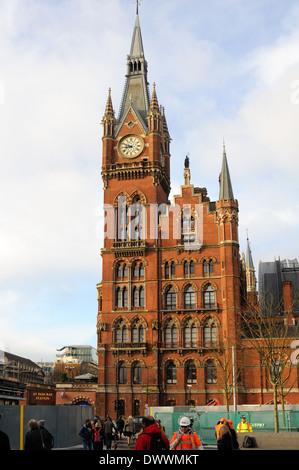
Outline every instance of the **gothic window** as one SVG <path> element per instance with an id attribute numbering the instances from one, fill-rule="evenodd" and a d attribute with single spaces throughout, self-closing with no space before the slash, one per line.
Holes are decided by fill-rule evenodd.
<path id="1" fill-rule="evenodd" d="M 136 320 L 136 321 L 132 330 L 132 342 L 135 343 L 144 342 L 144 329 L 140 321 L 141 320 Z"/>
<path id="2" fill-rule="evenodd" d="M 123 306 L 125 308 L 127 308 L 128 304 L 128 297 L 127 293 L 128 295 L 127 289 L 128 288 L 124 287 L 122 292 L 122 296 Z"/>
<path id="3" fill-rule="evenodd" d="M 141 384 L 142 382 L 142 370 L 141 366 L 139 362 L 138 362 L 133 365 L 132 372 L 133 383 L 136 384 Z"/>
<path id="4" fill-rule="evenodd" d="M 122 306 L 122 292 L 121 288 L 117 288 L 116 302 L 117 308 L 121 308 Z"/>
<path id="5" fill-rule="evenodd" d="M 172 361 L 168 363 L 166 367 L 166 379 L 167 383 L 171 384 L 172 383 L 177 383 L 177 379 L 176 366 L 173 361 Z"/>
<path id="6" fill-rule="evenodd" d="M 122 277 L 122 266 L 119 264 L 117 267 L 116 273 L 117 271 L 117 277 L 120 278 Z"/>
<path id="7" fill-rule="evenodd" d="M 186 366 L 186 371 L 185 369 L 186 375 L 186 383 L 188 384 L 192 384 L 197 382 L 197 374 L 196 367 L 193 361 L 189 361 Z"/>
<path id="8" fill-rule="evenodd" d="M 144 277 L 144 265 L 141 263 L 139 267 L 139 275 L 140 277 Z"/>
<path id="9" fill-rule="evenodd" d="M 194 274 L 194 265 L 195 267 L 193 260 L 189 261 L 191 262 L 185 261 L 184 264 L 184 273 L 185 277 L 190 275 Z"/>
<path id="10" fill-rule="evenodd" d="M 171 262 L 171 275 L 172 277 L 175 276 L 175 263 L 173 262 Z"/>
<path id="11" fill-rule="evenodd" d="M 203 304 L 204 308 L 206 308 L 210 309 L 215 308 L 215 292 L 211 285 L 210 285 L 204 290 L 203 295 Z"/>
<path id="12" fill-rule="evenodd" d="M 206 375 L 206 383 L 209 384 L 213 384 L 217 383 L 217 370 L 213 361 L 212 360 L 208 360 L 206 363 L 206 369 L 205 367 Z"/>
<path id="13" fill-rule="evenodd" d="M 118 240 L 125 241 L 129 240 L 128 239 L 128 208 L 126 202 L 126 198 L 123 196 L 121 196 L 118 201 L 117 214 L 117 236 Z"/>
<path id="14" fill-rule="evenodd" d="M 186 289 L 184 293 L 184 308 L 187 309 L 191 309 L 195 308 L 195 293 L 191 285 L 189 285 Z"/>
<path id="15" fill-rule="evenodd" d="M 210 276 L 214 274 L 214 264 L 212 260 L 209 261 L 205 260 L 204 259 L 203 266 L 203 272 L 204 276 Z"/>
<path id="16" fill-rule="evenodd" d="M 195 239 L 195 220 L 193 216 L 191 215 L 191 211 L 189 207 L 184 207 L 182 213 L 182 240 L 184 244 L 190 244 L 194 243 Z"/>
<path id="17" fill-rule="evenodd" d="M 139 307 L 144 307 L 144 288 L 141 286 L 139 290 Z"/>
<path id="18" fill-rule="evenodd" d="M 166 300 L 165 304 L 167 310 L 172 310 L 176 309 L 176 294 L 172 286 L 171 286 L 166 290 L 165 299 Z"/>
<path id="19" fill-rule="evenodd" d="M 118 368 L 118 383 L 121 384 L 126 384 L 127 382 L 127 370 L 126 365 L 122 362 L 120 362 Z"/>
<path id="20" fill-rule="evenodd" d="M 168 279 L 169 279 L 169 272 L 170 272 L 169 268 L 169 264 L 167 261 L 165 264 L 165 278 Z"/>
<path id="21" fill-rule="evenodd" d="M 133 216 L 133 220 L 131 221 L 132 225 L 132 229 L 131 238 L 135 240 L 139 240 L 143 238 L 143 215 L 144 207 L 141 203 L 140 197 L 138 196 L 137 195 L 133 201 L 133 204 L 131 210 L 131 215 Z"/>
<path id="22" fill-rule="evenodd" d="M 118 323 L 118 324 L 115 331 L 115 339 L 116 343 L 128 342 L 127 341 L 127 328 L 125 322 L 122 320 L 121 319 Z"/>
<path id="23" fill-rule="evenodd" d="M 177 329 L 172 319 L 171 318 L 168 322 L 164 331 L 165 337 L 165 347 L 177 347 Z"/>
<path id="24" fill-rule="evenodd" d="M 141 287 L 134 287 L 133 290 L 133 307 L 144 307 L 144 289 L 141 285 Z"/>
<path id="25" fill-rule="evenodd" d="M 123 277 L 127 277 L 128 276 L 127 267 L 125 263 L 123 266 Z"/>
<path id="26" fill-rule="evenodd" d="M 218 342 L 217 339 L 217 327 L 215 323 L 211 317 L 209 317 L 206 322 L 204 328 L 204 346 L 207 347 L 216 347 Z"/>
<path id="27" fill-rule="evenodd" d="M 190 318 L 184 329 L 184 333 L 185 347 L 196 347 L 197 345 L 197 329 L 195 324 L 191 317 Z"/>

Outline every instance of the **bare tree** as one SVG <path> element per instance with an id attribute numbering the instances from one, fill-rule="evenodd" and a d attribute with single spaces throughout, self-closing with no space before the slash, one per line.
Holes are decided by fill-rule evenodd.
<path id="1" fill-rule="evenodd" d="M 279 432 L 278 415 L 278 391 L 283 398 L 289 392 L 293 385 L 290 381 L 292 370 L 295 366 L 290 359 L 290 342 L 293 338 L 297 339 L 299 330 L 298 323 L 294 322 L 292 316 L 292 309 L 284 311 L 282 307 L 271 295 L 259 300 L 259 304 L 253 305 L 248 305 L 247 309 L 240 312 L 241 322 L 241 332 L 243 347 L 249 347 L 257 352 L 263 366 L 267 372 L 268 379 L 272 386 L 273 390 L 274 416 L 275 432 Z"/>

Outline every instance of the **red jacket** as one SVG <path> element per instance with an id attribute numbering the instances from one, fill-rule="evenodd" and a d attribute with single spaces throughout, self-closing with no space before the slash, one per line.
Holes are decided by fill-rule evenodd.
<path id="1" fill-rule="evenodd" d="M 137 439 L 135 446 L 135 450 L 150 450 L 151 436 L 151 434 L 157 434 L 157 433 L 161 434 L 163 440 L 168 448 L 169 448 L 169 441 L 166 436 L 165 434 L 161 433 L 160 429 L 156 423 L 154 423 L 144 429 Z"/>

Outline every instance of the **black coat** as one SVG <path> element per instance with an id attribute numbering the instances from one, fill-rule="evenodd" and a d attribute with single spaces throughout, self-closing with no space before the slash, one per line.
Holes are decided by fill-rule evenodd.
<path id="1" fill-rule="evenodd" d="M 220 428 L 219 435 L 219 439 L 217 440 L 217 444 L 218 450 L 233 450 L 233 447 L 231 434 L 229 429 L 228 426 L 224 425 Z"/>
<path id="2" fill-rule="evenodd" d="M 35 428 L 26 433 L 25 439 L 24 450 L 50 450 L 51 446 L 49 434 L 51 436 L 45 429 Z M 45 448 L 43 445 L 43 441 L 44 441 Z M 43 435 L 43 440 L 42 442 L 42 437 Z M 41 435 L 42 432 L 42 436 Z"/>
<path id="3" fill-rule="evenodd" d="M 7 434 L 1 431 L 0 432 L 0 451 L 10 450 L 10 442 Z"/>

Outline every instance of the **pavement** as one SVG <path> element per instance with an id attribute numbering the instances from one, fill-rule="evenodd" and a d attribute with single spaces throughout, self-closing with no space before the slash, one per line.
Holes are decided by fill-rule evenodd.
<path id="1" fill-rule="evenodd" d="M 112 441 L 111 450 L 134 450 L 136 440 L 134 440 L 132 444 L 128 446 L 126 437 L 121 437 L 121 438 L 115 441 L 115 440 Z M 63 448 L 53 448 L 54 452 L 56 450 L 83 450 L 83 444 L 79 444 L 74 446 Z M 105 445 L 104 443 L 103 450 L 107 450 Z"/>

